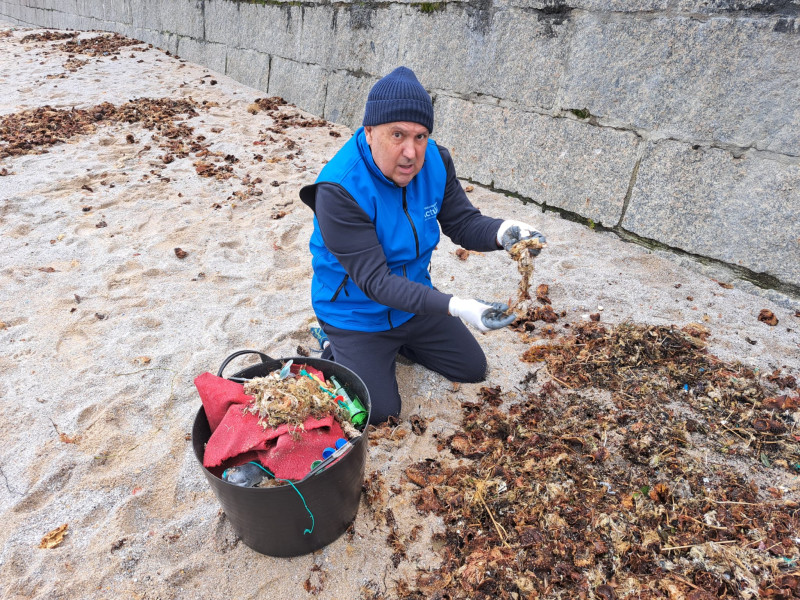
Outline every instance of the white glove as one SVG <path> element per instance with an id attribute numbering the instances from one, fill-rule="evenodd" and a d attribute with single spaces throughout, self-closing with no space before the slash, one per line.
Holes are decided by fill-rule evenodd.
<path id="1" fill-rule="evenodd" d="M 497 233 L 497 243 L 508 251 L 518 242 L 523 240 L 537 238 L 542 244 L 546 243 L 546 237 L 529 225 L 515 220 L 505 220 L 501 225 Z M 529 252 L 534 256 L 538 255 L 540 251 L 537 249 L 529 249 Z"/>
<path id="2" fill-rule="evenodd" d="M 504 314 L 508 309 L 507 305 L 500 303 L 488 303 L 473 299 L 464 299 L 453 296 L 449 302 L 449 313 L 453 316 L 460 318 L 480 332 L 484 332 L 505 327 L 511 324 L 516 318 L 515 314 L 508 315 Z"/>

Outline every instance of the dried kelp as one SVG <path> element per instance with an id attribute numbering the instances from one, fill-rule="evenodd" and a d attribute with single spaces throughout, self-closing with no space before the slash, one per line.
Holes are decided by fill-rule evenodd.
<path id="1" fill-rule="evenodd" d="M 800 438 L 792 409 L 800 397 L 776 393 L 797 381 L 778 372 L 762 377 L 744 366 L 724 362 L 707 353 L 705 339 L 711 332 L 698 324 L 683 328 L 587 323 L 556 343 L 530 347 L 525 359 L 538 362 L 539 391 L 528 391 L 533 378 L 525 377 L 520 401 L 503 410 L 501 389 L 484 387 L 477 402 L 465 402 L 462 428 L 439 444 L 460 460 L 457 466 L 429 459 L 405 469 L 406 479 L 417 487 L 413 501 L 419 513 L 440 515 L 446 527 L 435 542 L 441 545 L 442 564 L 436 569 L 419 573 L 415 581 L 399 581 L 394 595 L 401 598 L 540 598 L 704 600 L 769 598 L 787 600 L 800 598 L 800 505 L 780 479 L 800 470 Z"/>
<path id="2" fill-rule="evenodd" d="M 267 98 L 258 98 L 246 109 L 252 114 L 257 114 L 263 110 L 272 120 L 272 125 L 262 132 L 264 139 L 257 141 L 256 145 L 263 145 L 269 142 L 273 142 L 277 140 L 268 134 L 272 133 L 285 136 L 283 141 L 286 149 L 293 152 L 282 158 L 291 159 L 303 153 L 302 148 L 297 148 L 297 142 L 285 135 L 288 128 L 308 128 L 323 127 L 332 128 L 333 124 L 323 119 L 313 118 L 305 118 L 301 113 L 292 111 L 282 110 L 282 107 L 296 108 L 278 96 Z M 338 132 L 330 131 L 329 133 L 335 137 L 339 136 Z M 277 160 L 281 157 L 273 156 L 271 160 Z"/>
<path id="3" fill-rule="evenodd" d="M 111 56 L 119 53 L 120 48 L 136 45 L 141 45 L 143 42 L 123 36 L 117 33 L 109 35 L 102 35 L 90 38 L 79 39 L 72 39 L 57 47 L 66 52 L 73 54 L 81 54 L 95 57 L 104 56 Z"/>
<path id="4" fill-rule="evenodd" d="M 47 31 L 26 35 L 19 40 L 23 44 L 34 42 L 40 42 L 59 41 L 76 38 L 79 34 L 79 32 Z"/>
<path id="5" fill-rule="evenodd" d="M 518 297 L 511 305 L 509 309 L 509 315 L 512 311 L 517 313 L 518 318 L 523 318 L 528 311 L 528 305 L 531 298 L 529 289 L 534 270 L 534 261 L 535 257 L 530 250 L 540 250 L 545 246 L 542 242 L 535 238 L 520 241 L 513 245 L 509 251 L 510 256 L 517 264 L 521 279 L 518 290 Z"/>
<path id="6" fill-rule="evenodd" d="M 147 129 L 155 130 L 170 139 L 191 134 L 191 129 L 184 124 L 175 124 L 175 120 L 182 115 L 190 117 L 196 116 L 198 105 L 190 100 L 154 99 L 142 98 L 124 104 L 118 107 L 108 102 L 86 109 L 55 109 L 49 105 L 4 116 L 0 121 L 0 150 L 0 159 L 13 156 L 46 152 L 46 147 L 66 142 L 72 136 L 93 132 L 98 125 L 109 122 L 141 123 Z"/>
<path id="7" fill-rule="evenodd" d="M 790 411 L 798 402 L 787 396 L 768 397 L 770 393 L 765 386 L 775 387 L 776 383 L 790 383 L 795 378 L 768 377 L 762 382 L 755 371 L 740 364 L 721 361 L 706 351 L 707 327 L 693 323 L 682 328 L 623 324 L 614 328 L 594 323 L 577 326 L 575 334 L 554 344 L 532 346 L 523 354 L 523 361 L 545 361 L 549 372 L 555 380 L 572 389 L 598 388 L 611 391 L 613 401 L 620 407 L 631 408 L 643 403 L 649 405 L 667 405 L 678 402 L 695 411 L 707 422 L 716 448 L 725 448 L 726 454 L 740 454 L 755 457 L 767 465 L 773 463 L 794 472 L 800 472 L 800 437 L 789 433 L 796 427 L 797 419 Z"/>
<path id="8" fill-rule="evenodd" d="M 340 410 L 331 394 L 325 391 L 317 380 L 304 376 L 280 378 L 276 372 L 264 377 L 254 378 L 244 384 L 244 392 L 255 399 L 248 405 L 247 410 L 259 417 L 259 423 L 265 428 L 273 428 L 285 423 L 299 426 L 310 416 L 319 418 L 333 414 L 338 414 Z"/>

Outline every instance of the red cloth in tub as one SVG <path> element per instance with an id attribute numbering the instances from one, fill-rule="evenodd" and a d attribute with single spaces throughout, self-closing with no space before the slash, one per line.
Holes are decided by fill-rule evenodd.
<path id="1" fill-rule="evenodd" d="M 312 463 L 316 460 L 322 460 L 323 451 L 329 447 L 334 448 L 337 440 L 344 437 L 344 433 L 339 423 L 330 415 L 318 420 L 308 416 L 304 423 L 304 430 L 298 429 L 299 436 L 297 440 L 291 432 L 298 428 L 293 426 L 282 425 L 274 430 L 275 434 L 268 443 L 268 448 L 266 452 L 260 453 L 261 461 L 277 478 L 296 480 L 301 479 L 310 472 Z"/>
<path id="2" fill-rule="evenodd" d="M 258 423 L 258 416 L 245 411 L 246 405 L 238 405 L 234 404 L 229 407 L 228 411 L 220 424 L 212 433 L 206 445 L 202 464 L 207 468 L 218 466 L 227 460 L 250 451 L 265 450 L 269 432 Z"/>
<path id="3" fill-rule="evenodd" d="M 283 424 L 276 428 L 266 429 L 259 424 L 257 416 L 245 410 L 252 398 L 243 393 L 243 385 L 206 373 L 194 380 L 200 394 L 212 433 L 206 445 L 202 464 L 207 468 L 217 467 L 225 462 L 227 467 L 242 464 L 256 458 L 279 479 L 301 480 L 309 471 L 314 460 L 321 460 L 324 448 L 335 447 L 336 440 L 345 437 L 341 427 L 331 414 L 319 419 L 308 417 L 301 426 Z M 210 415 L 218 416 L 224 408 L 224 414 L 214 427 Z"/>
<path id="4" fill-rule="evenodd" d="M 243 392 L 243 385 L 206 372 L 195 378 L 194 382 L 201 399 L 211 431 L 214 432 L 222 421 L 232 404 L 246 405 L 254 399 Z"/>
<path id="5" fill-rule="evenodd" d="M 336 440 L 344 437 L 343 431 L 331 414 L 318 420 L 309 416 L 301 426 L 283 424 L 276 428 L 264 429 L 258 422 L 258 416 L 243 411 L 242 407 L 233 405 L 229 410 L 219 427 L 211 435 L 205 449 L 203 464 L 208 468 L 215 467 L 230 459 L 234 459 L 228 466 L 239 464 L 253 460 L 254 454 L 258 457 L 258 461 L 278 478 L 296 480 L 300 479 L 310 472 L 311 464 L 316 460 L 322 460 L 323 449 L 335 446 Z"/>

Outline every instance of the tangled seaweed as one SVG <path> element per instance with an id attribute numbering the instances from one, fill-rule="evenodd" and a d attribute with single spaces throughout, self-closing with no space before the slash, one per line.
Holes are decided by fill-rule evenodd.
<path id="1" fill-rule="evenodd" d="M 156 130 L 167 138 L 172 139 L 191 134 L 192 129 L 182 123 L 176 125 L 175 120 L 181 115 L 196 116 L 198 105 L 190 100 L 155 99 L 141 98 L 124 104 L 118 107 L 108 102 L 86 109 L 57 109 L 48 105 L 8 115 L 0 119 L 0 143 L 0 159 L 12 156 L 44 153 L 47 147 L 63 143 L 74 136 L 93 132 L 98 125 L 105 123 L 141 123 L 147 129 Z"/>
<path id="2" fill-rule="evenodd" d="M 310 416 L 318 418 L 333 414 L 337 414 L 341 411 L 331 396 L 322 391 L 316 381 L 305 377 L 291 377 L 281 380 L 275 372 L 264 377 L 253 378 L 244 384 L 244 392 L 254 398 L 247 410 L 259 417 L 259 423 L 265 428 L 273 428 L 285 423 L 299 426 Z"/>
<path id="3" fill-rule="evenodd" d="M 800 504 L 786 497 L 775 473 L 800 471 L 800 437 L 793 433 L 798 396 L 770 394 L 795 382 L 777 372 L 764 378 L 742 365 L 726 363 L 705 352 L 706 329 L 696 324 L 684 328 L 587 323 L 556 343 L 530 347 L 524 358 L 535 362 L 545 381 L 538 392 L 526 392 L 522 401 L 502 410 L 504 392 L 499 388 L 482 388 L 478 402 L 464 402 L 462 429 L 441 442 L 440 448 L 463 460 L 458 466 L 449 466 L 444 458 L 412 464 L 404 473 L 417 489 L 412 498 L 419 513 L 440 515 L 446 528 L 434 540 L 442 547 L 442 564 L 436 569 L 419 572 L 415 581 L 400 580 L 395 591 L 399 598 L 542 598 L 698 600 L 768 598 L 786 600 L 800 598 Z M 771 466 L 762 486 L 755 485 L 751 472 Z M 370 481 L 373 504 L 378 495 Z M 534 374 L 523 383 L 530 387 Z"/>
<path id="4" fill-rule="evenodd" d="M 94 57 L 114 55 L 119 53 L 120 48 L 136 45 L 142 45 L 141 41 L 128 38 L 117 33 L 109 35 L 102 35 L 78 40 L 74 38 L 57 47 L 60 49 L 71 54 L 80 54 Z"/>
<path id="5" fill-rule="evenodd" d="M 511 258 L 516 262 L 521 278 L 518 290 L 518 298 L 509 306 L 509 314 L 514 311 L 519 319 L 524 318 L 529 309 L 528 306 L 531 299 L 529 288 L 534 271 L 534 263 L 535 255 L 530 251 L 540 250 L 545 247 L 539 239 L 532 238 L 530 239 L 522 240 L 513 245 L 509 251 Z"/>

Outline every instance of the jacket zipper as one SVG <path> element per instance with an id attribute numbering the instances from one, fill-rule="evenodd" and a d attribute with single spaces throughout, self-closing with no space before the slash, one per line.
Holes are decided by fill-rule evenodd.
<path id="1" fill-rule="evenodd" d="M 331 297 L 330 302 L 334 302 L 337 298 L 339 294 L 344 288 L 349 278 L 349 274 L 346 274 L 343 279 L 341 283 L 336 290 L 333 296 Z M 346 289 L 344 294 L 348 295 Z"/>
<path id="2" fill-rule="evenodd" d="M 415 241 L 416 257 L 419 258 L 419 242 L 417 233 L 412 219 L 408 212 L 407 208 L 406 191 L 405 186 L 402 190 L 402 201 L 403 209 L 411 226 Z"/>
<path id="3" fill-rule="evenodd" d="M 415 241 L 415 247 L 416 257 L 419 258 L 419 241 L 417 232 L 410 214 L 408 213 L 406 195 L 406 189 L 405 186 L 402 190 L 402 202 L 403 210 L 411 226 Z M 390 328 L 393 328 L 391 317 L 391 308 L 387 313 L 387 317 Z M 403 276 L 407 278 L 406 268 L 404 264 L 402 267 Z"/>

